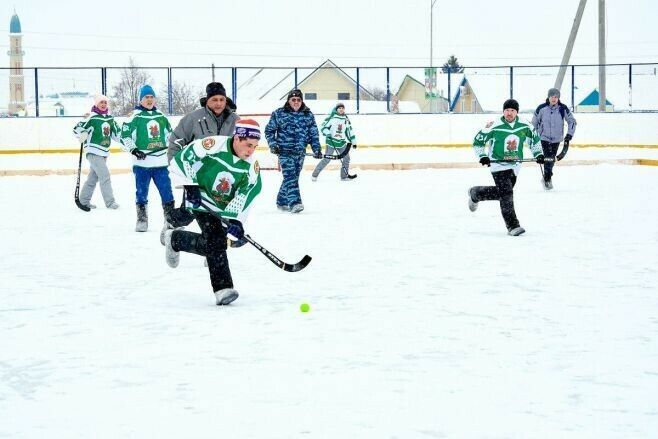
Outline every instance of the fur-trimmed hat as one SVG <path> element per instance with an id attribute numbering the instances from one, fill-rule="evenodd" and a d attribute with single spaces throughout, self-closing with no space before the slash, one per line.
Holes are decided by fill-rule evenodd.
<path id="1" fill-rule="evenodd" d="M 218 95 L 220 95 L 226 97 L 226 92 L 225 88 L 221 83 L 217 82 L 210 82 L 206 87 L 206 98 L 209 99 L 213 96 Z"/>
<path id="2" fill-rule="evenodd" d="M 303 100 L 303 94 L 301 90 L 299 89 L 294 89 L 290 91 L 287 98 L 288 100 L 294 97 L 298 97 Z"/>

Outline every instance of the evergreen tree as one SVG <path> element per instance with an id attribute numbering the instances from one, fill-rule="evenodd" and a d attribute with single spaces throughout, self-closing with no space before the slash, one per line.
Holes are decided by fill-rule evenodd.
<path id="1" fill-rule="evenodd" d="M 442 72 L 445 73 L 463 73 L 464 69 L 459 63 L 457 59 L 454 55 L 451 55 L 448 59 L 446 63 L 442 66 Z"/>

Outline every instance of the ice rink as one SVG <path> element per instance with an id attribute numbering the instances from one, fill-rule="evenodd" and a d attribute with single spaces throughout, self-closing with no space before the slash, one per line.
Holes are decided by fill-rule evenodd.
<path id="1" fill-rule="evenodd" d="M 278 172 L 263 172 L 264 190 L 245 228 L 253 238 L 289 263 L 309 253 L 314 259 L 301 273 L 281 271 L 250 245 L 228 252 L 239 299 L 228 307 L 216 307 L 202 258 L 183 253 L 178 269 L 168 268 L 159 238 L 163 215 L 156 189 L 151 187 L 149 233 L 135 233 L 134 182 L 130 173 L 112 177 L 119 211 L 105 210 L 97 188 L 93 201 L 100 208 L 85 214 L 73 204 L 74 176 L 0 177 L 1 232 L 4 260 L 1 269 L 0 437 L 15 438 L 528 438 L 655 438 L 658 430 L 658 167 L 621 165 L 557 166 L 553 192 L 542 189 L 538 165 L 525 163 L 514 192 L 517 214 L 527 234 L 509 238 L 496 202 L 482 202 L 474 214 L 467 209 L 467 188 L 492 182 L 489 171 L 483 168 L 405 171 L 362 171 L 354 181 L 340 183 L 337 171 L 325 171 L 314 184 L 307 170 L 302 174 L 302 194 L 306 210 L 297 216 L 276 211 L 274 202 L 280 181 Z M 300 303 L 310 303 L 309 313 L 299 312 Z"/>

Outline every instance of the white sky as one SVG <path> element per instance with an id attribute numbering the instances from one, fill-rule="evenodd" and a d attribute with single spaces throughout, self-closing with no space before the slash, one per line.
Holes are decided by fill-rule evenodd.
<path id="1" fill-rule="evenodd" d="M 20 18 L 24 35 L 25 66 L 123 66 L 132 55 L 140 66 L 204 66 L 214 63 L 219 66 L 316 66 L 328 57 L 341 66 L 429 66 L 430 44 L 430 0 L 393 1 L 389 0 L 302 0 L 269 1 L 263 0 L 246 0 L 230 2 L 196 1 L 190 6 L 167 0 L 140 7 L 133 1 L 118 0 L 107 3 L 100 9 L 86 1 L 69 1 L 65 7 L 50 0 L 16 0 L 3 6 L 0 22 L 0 33 L 7 34 L 13 5 Z M 556 64 L 560 61 L 578 4 L 577 0 L 493 2 L 489 0 L 437 1 L 434 16 L 434 64 L 440 64 L 453 53 L 465 66 L 500 65 Z M 658 38 L 650 23 L 658 16 L 658 4 L 650 0 L 607 0 L 608 29 L 607 58 L 609 63 L 658 61 Z M 571 63 L 597 63 L 597 0 L 590 0 L 587 5 Z M 1 40 L 0 49 L 4 51 L 9 45 L 7 36 Z"/>

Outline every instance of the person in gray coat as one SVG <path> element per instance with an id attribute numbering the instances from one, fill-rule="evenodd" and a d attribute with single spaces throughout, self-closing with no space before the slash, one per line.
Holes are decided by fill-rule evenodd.
<path id="1" fill-rule="evenodd" d="M 211 82 L 206 87 L 206 97 L 201 99 L 201 104 L 202 108 L 196 110 L 184 116 L 179 123 L 171 135 L 169 141 L 167 154 L 169 162 L 176 153 L 192 142 L 197 139 L 215 135 L 232 136 L 235 128 L 235 124 L 239 117 L 227 104 L 226 90 L 222 84 L 218 82 Z"/>
<path id="2" fill-rule="evenodd" d="M 575 132 L 576 124 L 576 120 L 572 113 L 566 105 L 560 102 L 560 91 L 555 88 L 548 89 L 548 96 L 545 103 L 538 106 L 533 115 L 532 124 L 535 130 L 540 137 L 543 150 L 546 161 L 544 167 L 544 176 L 543 180 L 544 188 L 548 190 L 553 189 L 552 179 L 553 173 L 553 167 L 555 159 L 560 160 L 564 158 L 568 150 L 569 144 L 572 139 Z M 556 156 L 563 135 L 565 120 L 567 124 L 567 133 L 564 137 L 564 145 L 561 153 Z"/>

